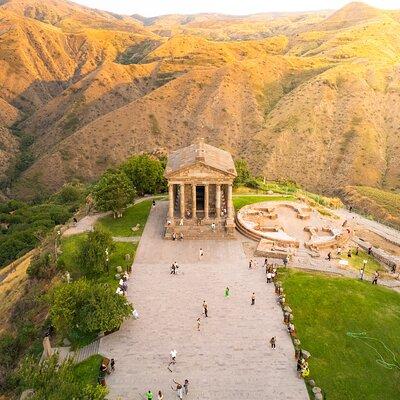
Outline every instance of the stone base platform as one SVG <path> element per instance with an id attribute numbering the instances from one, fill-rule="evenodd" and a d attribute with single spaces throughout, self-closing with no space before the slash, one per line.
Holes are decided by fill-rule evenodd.
<path id="1" fill-rule="evenodd" d="M 227 223 L 227 221 L 215 224 L 215 229 L 212 229 L 212 221 L 203 221 L 198 224 L 195 222 L 184 221 L 184 225 L 179 225 L 179 221 L 172 225 L 165 224 L 165 228 L 164 239 L 172 239 L 174 232 L 176 235 L 178 241 L 182 232 L 183 236 L 183 239 L 194 240 L 209 240 L 234 239 L 235 226 L 231 224 Z"/>
<path id="2" fill-rule="evenodd" d="M 264 257 L 271 258 L 282 259 L 282 260 L 288 257 L 290 259 L 295 253 L 294 254 L 294 249 L 290 248 L 273 247 L 271 241 L 263 239 L 261 239 L 258 245 L 256 250 L 255 255 L 259 257 Z"/>

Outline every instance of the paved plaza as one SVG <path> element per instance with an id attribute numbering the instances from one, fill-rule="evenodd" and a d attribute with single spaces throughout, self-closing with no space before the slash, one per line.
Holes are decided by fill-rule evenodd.
<path id="1" fill-rule="evenodd" d="M 116 360 L 116 372 L 107 377 L 111 399 L 143 399 L 146 391 L 151 389 L 155 395 L 158 390 L 162 390 L 165 400 L 178 398 L 171 388 L 174 379 L 182 383 L 186 377 L 190 382 L 188 399 L 215 400 L 266 399 L 277 400 L 307 400 L 308 396 L 303 380 L 297 379 L 293 347 L 282 320 L 282 311 L 276 303 L 273 284 L 266 284 L 264 268 L 248 269 L 248 264 L 239 235 L 237 240 L 213 241 L 189 241 L 177 242 L 162 239 L 162 225 L 167 212 L 167 202 L 160 202 L 151 212 L 138 249 L 129 283 L 128 296 L 140 314 L 140 319 L 126 321 L 119 331 L 103 338 L 100 344 L 100 353 Z M 171 366 L 172 372 L 168 371 L 169 353 L 174 348 L 178 352 L 176 365 Z M 170 265 L 176 260 L 180 267 L 176 276 L 170 275 Z M 277 347 L 276 351 L 270 350 L 269 340 L 272 336 L 277 336 Z M 202 312 L 203 299 L 208 302 L 209 318 L 205 318 Z M 224 298 L 224 288 L 229 285 L 231 294 L 229 298 Z M 252 291 L 256 294 L 256 306 L 250 306 Z M 200 262 L 198 254 L 201 246 L 205 252 L 204 258 Z M 201 327 L 198 333 L 196 321 L 201 316 Z"/>

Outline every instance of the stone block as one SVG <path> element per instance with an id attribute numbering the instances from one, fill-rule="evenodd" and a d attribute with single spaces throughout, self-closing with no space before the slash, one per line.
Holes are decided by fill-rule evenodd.
<path id="1" fill-rule="evenodd" d="M 302 350 L 302 354 L 303 356 L 306 360 L 310 358 L 311 356 L 311 355 L 308 351 L 304 350 Z"/>

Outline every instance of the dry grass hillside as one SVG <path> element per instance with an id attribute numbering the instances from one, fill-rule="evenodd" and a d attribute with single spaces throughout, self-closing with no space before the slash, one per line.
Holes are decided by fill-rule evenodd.
<path id="1" fill-rule="evenodd" d="M 10 160 L 0 154 L 0 176 L 12 175 L 11 191 L 13 195 L 31 198 L 53 191 L 72 177 L 91 182 L 108 167 L 119 163 L 133 153 L 144 151 L 165 151 L 188 144 L 199 136 L 248 160 L 254 171 L 271 179 L 291 179 L 313 190 L 332 192 L 347 185 L 363 185 L 394 189 L 400 189 L 400 12 L 379 10 L 362 3 L 352 3 L 337 11 L 289 14 L 262 14 L 240 17 L 206 14 L 187 16 L 172 15 L 148 19 L 139 16 L 125 17 L 93 10 L 60 0 L 12 0 L 0 3 L 0 121 L 5 135 L 12 137 L 1 149 Z M 29 161 L 16 171 L 12 168 L 21 158 Z"/>

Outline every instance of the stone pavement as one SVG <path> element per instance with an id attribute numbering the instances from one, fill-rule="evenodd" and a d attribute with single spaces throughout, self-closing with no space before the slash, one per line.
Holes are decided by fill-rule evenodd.
<path id="1" fill-rule="evenodd" d="M 165 400 L 178 398 L 171 388 L 173 378 L 182 382 L 187 378 L 191 382 L 188 399 L 215 400 L 267 399 L 276 400 L 305 400 L 309 398 L 303 381 L 296 376 L 293 346 L 282 322 L 282 312 L 276 303 L 273 284 L 266 284 L 265 274 L 262 268 L 250 270 L 240 240 L 171 242 L 161 239 L 163 223 L 167 209 L 167 202 L 159 202 L 151 212 L 138 248 L 129 285 L 128 296 L 138 310 L 140 319 L 126 321 L 119 331 L 101 339 L 100 354 L 116 359 L 116 372 L 107 378 L 110 391 L 110 399 L 143 399 L 146 391 L 150 389 L 154 392 L 162 390 Z M 172 373 L 168 370 L 169 354 L 173 348 L 178 352 L 176 365 L 172 366 Z M 175 259 L 180 267 L 176 276 L 170 275 L 169 268 Z M 208 301 L 209 319 L 202 315 L 202 300 Z M 269 340 L 273 335 L 277 336 L 277 347 L 276 351 L 270 350 Z M 256 294 L 256 306 L 251 306 L 250 301 L 253 290 Z M 199 261 L 198 252 L 201 246 L 205 253 L 204 260 Z M 224 298 L 224 288 L 230 286 L 231 294 L 229 298 Z M 201 331 L 197 332 L 196 321 L 201 316 Z"/>

